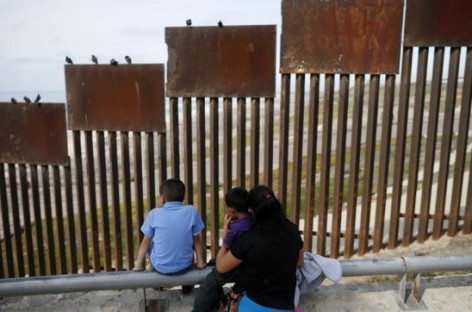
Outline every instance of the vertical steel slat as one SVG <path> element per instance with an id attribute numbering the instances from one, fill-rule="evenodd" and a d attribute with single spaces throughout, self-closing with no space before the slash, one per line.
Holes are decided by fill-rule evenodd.
<path id="1" fill-rule="evenodd" d="M 23 253 L 22 234 L 20 223 L 20 217 L 18 199 L 17 181 L 16 174 L 16 168 L 15 164 L 9 164 L 8 166 L 10 186 L 10 191 L 12 208 L 13 226 L 13 235 L 15 239 L 16 260 L 17 268 L 18 275 L 22 277 L 25 275 L 25 269 Z"/>
<path id="2" fill-rule="evenodd" d="M 463 234 L 470 234 L 472 230 L 472 181 L 470 177 L 472 176 L 472 160 L 471 158 L 471 162 L 469 165 L 469 182 L 467 190 L 468 190 L 467 195 L 466 204 L 466 208 L 464 220 Z"/>
<path id="3" fill-rule="evenodd" d="M 108 198 L 107 167 L 106 163 L 105 148 L 105 140 L 103 131 L 97 131 L 97 142 L 98 146 L 97 151 L 98 157 L 100 185 L 100 202 L 102 213 L 102 218 L 101 223 L 103 238 L 104 262 L 105 263 L 104 268 L 105 271 L 111 271 L 111 257 L 110 226 Z"/>
<path id="4" fill-rule="evenodd" d="M 131 270 L 134 266 L 134 257 L 133 236 L 132 215 L 131 192 L 130 165 L 129 142 L 129 136 L 127 132 L 121 132 L 122 173 L 123 181 L 122 186 L 123 190 L 124 212 L 124 220 L 126 240 L 126 257 L 127 261 L 126 265 L 126 269 Z"/>
<path id="5" fill-rule="evenodd" d="M 224 135 L 223 144 L 223 152 L 224 156 L 223 169 L 223 175 L 224 179 L 223 184 L 225 194 L 231 189 L 232 185 L 232 98 L 224 98 L 224 116 L 223 131 Z"/>
<path id="6" fill-rule="evenodd" d="M 400 208 L 402 192 L 405 154 L 406 136 L 408 124 L 408 118 L 410 91 L 411 72 L 412 62 L 412 47 L 404 47 L 403 56 L 400 86 L 399 105 L 398 112 L 395 151 L 393 178 L 392 200 L 388 247 L 391 248 L 396 248 L 398 241 L 398 237 L 400 213 Z"/>
<path id="7" fill-rule="evenodd" d="M 246 173 L 245 169 L 246 155 L 246 98 L 238 98 L 237 101 L 238 118 L 237 127 L 237 186 L 245 187 L 245 179 Z"/>
<path id="8" fill-rule="evenodd" d="M 318 219 L 317 253 L 322 256 L 326 256 L 327 218 L 328 220 L 329 200 L 330 191 L 329 189 L 330 181 L 331 159 L 332 128 L 334 99 L 334 74 L 327 74 L 325 77 L 325 89 L 323 111 L 323 123 L 322 146 L 320 182 L 320 207 L 318 217 Z"/>
<path id="9" fill-rule="evenodd" d="M 392 137 L 393 108 L 395 101 L 395 75 L 387 75 L 386 80 L 383 112 L 382 121 L 382 126 L 381 145 L 379 157 L 379 175 L 377 187 L 377 205 L 375 213 L 375 218 L 374 237 L 377 237 L 377 244 L 374 250 L 379 250 L 383 241 L 385 218 L 385 208 L 387 200 L 387 191 L 390 161 L 390 156 Z M 397 227 L 390 225 L 389 239 L 396 244 L 396 238 L 398 234 L 398 211 L 392 209 L 391 214 L 391 219 L 395 215 Z"/>
<path id="10" fill-rule="evenodd" d="M 211 251 L 212 257 L 215 257 L 218 251 L 219 239 L 219 213 L 218 172 L 219 157 L 218 138 L 218 98 L 210 98 L 210 151 L 211 155 L 210 160 L 211 164 L 210 168 L 211 192 L 210 190 L 211 214 Z"/>
<path id="11" fill-rule="evenodd" d="M 171 97 L 169 106 L 170 110 L 170 119 L 171 141 L 170 149 L 171 155 L 172 165 L 171 170 L 171 174 L 172 178 L 179 179 L 180 167 L 179 141 L 179 132 L 178 109 L 178 98 Z"/>
<path id="12" fill-rule="evenodd" d="M 197 178 L 199 187 L 198 188 L 198 204 L 197 206 L 202 219 L 206 225 L 206 173 L 205 140 L 205 102 L 204 98 L 197 98 Z M 202 242 L 206 251 L 207 241 L 207 228 L 205 227 L 202 232 Z M 204 252 L 204 257 L 206 262 L 206 252 Z"/>
<path id="13" fill-rule="evenodd" d="M 0 244 L 0 259 L 1 257 L 0 264 L 1 264 L 0 267 L 0 277 L 1 279 L 5 278 L 4 265 L 4 261 L 5 257 L 4 256 L 2 244 Z"/>
<path id="14" fill-rule="evenodd" d="M 136 212 L 137 216 L 136 221 L 136 235 L 138 242 L 142 242 L 143 234 L 140 229 L 140 228 L 143 223 L 144 219 L 144 206 L 143 183 L 142 155 L 141 136 L 140 132 L 133 132 L 134 148 L 134 170 L 135 176 L 134 187 L 136 206 L 137 210 Z"/>
<path id="15" fill-rule="evenodd" d="M 46 165 L 42 165 L 41 168 L 42 177 L 43 195 L 43 200 L 45 215 L 45 219 L 47 239 L 47 245 L 49 261 L 49 270 L 50 275 L 56 275 L 57 272 L 56 267 L 55 244 L 52 217 L 52 211 L 50 191 L 49 171 L 49 167 Z"/>
<path id="16" fill-rule="evenodd" d="M 374 237 L 378 237 L 378 244 L 376 248 L 381 248 L 380 244 L 382 243 L 384 233 L 385 213 L 385 208 L 387 200 L 387 191 L 390 161 L 390 155 L 392 140 L 393 107 L 395 102 L 395 75 L 387 75 L 386 80 L 382 124 L 381 147 L 379 157 L 379 175 L 377 187 L 377 205 L 375 215 L 375 220 Z M 394 226 L 390 225 L 389 239 L 395 243 L 399 228 Z M 398 212 L 392 209 L 391 214 L 391 218 L 393 218 L 394 214 L 397 219 L 397 226 L 398 226 Z"/>
<path id="17" fill-rule="evenodd" d="M 449 172 L 449 166 L 452 138 L 453 133 L 454 113 L 455 108 L 460 55 L 461 47 L 451 47 L 446 97 L 442 135 L 440 157 L 440 163 L 438 183 L 438 189 L 436 201 L 436 208 L 434 217 L 433 238 L 437 239 L 443 234 L 443 222 L 445 211 L 445 205 Z"/>
<path id="18" fill-rule="evenodd" d="M 450 236 L 455 236 L 458 231 L 458 223 L 460 208 L 461 196 L 463 184 L 463 174 L 465 170 L 465 162 L 470 119 L 470 114 L 472 102 L 471 100 L 472 86 L 472 47 L 469 46 L 467 50 L 466 64 L 462 89 L 462 99 L 459 126 L 459 132 L 457 142 L 456 159 L 454 169 L 454 179 L 452 193 L 451 211 L 450 212 L 448 234 Z M 469 176 L 469 182 L 472 177 Z"/>
<path id="19" fill-rule="evenodd" d="M 352 121 L 351 152 L 349 170 L 349 182 L 347 208 L 346 227 L 346 231 L 344 245 L 345 250 L 343 255 L 350 258 L 353 254 L 353 246 L 355 231 L 355 225 L 357 205 L 357 196 L 359 180 L 360 149 L 361 145 L 362 121 L 364 97 L 364 75 L 355 75 L 355 89 Z"/>
<path id="20" fill-rule="evenodd" d="M 265 125 L 264 123 L 265 130 L 264 157 L 264 182 L 269 188 L 273 189 L 273 169 L 274 139 L 274 98 L 266 98 L 265 101 Z"/>
<path id="21" fill-rule="evenodd" d="M 280 126 L 279 149 L 278 174 L 278 197 L 285 210 L 286 208 L 287 202 L 288 158 L 289 132 L 290 97 L 290 74 L 282 74 L 281 81 L 280 115 Z"/>
<path id="22" fill-rule="evenodd" d="M 316 174 L 317 149 L 318 133 L 319 96 L 319 75 L 312 74 L 310 77 L 310 85 L 308 107 L 309 115 L 307 145 L 307 169 L 306 192 L 305 222 L 304 229 L 304 247 L 305 251 L 312 252 L 313 244 L 313 221 L 315 210 L 315 196 Z"/>
<path id="23" fill-rule="evenodd" d="M 338 107 L 336 145 L 336 151 L 334 179 L 333 211 L 332 218 L 332 228 L 330 250 L 330 256 L 336 258 L 340 257 L 339 256 L 341 220 L 343 201 L 344 177 L 345 168 L 347 119 L 349 100 L 349 75 L 343 74 L 340 78 L 340 85 Z"/>
<path id="24" fill-rule="evenodd" d="M 147 183 L 146 188 L 147 186 L 148 202 L 148 211 L 156 207 L 156 201 L 155 178 L 155 173 L 154 154 L 155 156 L 154 149 L 154 136 L 152 132 L 146 132 L 146 141 L 147 171 Z"/>
<path id="25" fill-rule="evenodd" d="M 184 148 L 183 146 L 184 154 L 184 172 L 186 188 L 186 199 L 188 204 L 193 204 L 193 164 L 192 153 L 193 155 L 192 146 L 193 142 L 192 137 L 192 128 L 191 121 L 192 123 L 191 110 L 191 98 L 184 97 L 183 100 L 183 116 Z"/>
<path id="26" fill-rule="evenodd" d="M 66 252 L 64 222 L 63 214 L 62 195 L 62 188 L 60 174 L 60 167 L 56 165 L 52 167 L 53 171 L 54 185 L 55 198 L 56 218 L 57 232 L 58 244 L 59 262 L 60 274 L 66 274 L 67 272 Z"/>
<path id="27" fill-rule="evenodd" d="M 93 269 L 96 273 L 100 271 L 100 260 L 99 237 L 98 221 L 97 210 L 96 191 L 95 186 L 96 186 L 95 179 L 95 170 L 94 159 L 92 131 L 85 131 L 86 143 L 87 166 L 88 182 L 88 189 L 89 205 L 90 213 L 92 246 L 93 264 Z"/>
<path id="28" fill-rule="evenodd" d="M 14 277 L 15 275 L 14 271 L 13 252 L 11 240 L 11 236 L 9 216 L 7 193 L 4 164 L 0 163 L 1 174 L 0 175 L 0 191 L 2 211 L 2 223 L 4 236 L 6 257 L 7 269 L 8 273 L 8 277 Z"/>
<path id="29" fill-rule="evenodd" d="M 362 199 L 361 218 L 360 231 L 361 235 L 359 239 L 360 243 L 359 246 L 362 246 L 362 253 L 365 253 L 367 249 L 368 231 L 370 224 L 370 218 L 373 193 L 373 183 L 377 135 L 379 102 L 379 87 L 380 75 L 372 75 L 370 78 L 368 110 L 368 116 L 365 142 L 366 140 L 365 152 L 364 169 L 363 186 Z M 383 228 L 379 229 L 377 235 L 374 235 L 373 244 L 373 251 L 376 252 L 381 248 L 383 237 Z"/>
<path id="30" fill-rule="evenodd" d="M 31 173 L 31 186 L 33 198 L 34 215 L 36 243 L 37 253 L 37 258 L 39 266 L 39 275 L 46 275 L 45 253 L 44 246 L 42 225 L 41 208 L 39 190 L 39 184 L 38 171 L 37 165 L 31 165 L 30 169 Z M 7 264 L 8 262 L 9 256 L 7 252 Z M 10 227 L 6 228 L 4 223 L 4 231 Z M 9 237 L 10 235 L 7 236 L 7 233 L 5 233 L 5 237 Z M 8 251 L 8 244 L 6 247 Z M 8 240 L 5 241 L 8 243 Z"/>
<path id="31" fill-rule="evenodd" d="M 303 128 L 304 119 L 305 85 L 305 74 L 297 74 L 296 77 L 295 102 L 294 129 L 293 154 L 292 177 L 292 187 L 291 218 L 295 224 L 299 225 L 300 213 L 301 190 L 302 166 L 302 158 L 303 136 L 304 129 Z"/>
<path id="32" fill-rule="evenodd" d="M 28 190 L 27 171 L 25 164 L 20 164 L 19 169 L 21 188 L 21 192 L 23 207 L 23 214 L 24 226 L 26 245 L 27 256 L 28 262 L 28 276 L 36 276 L 34 253 L 33 244 L 32 227 L 33 225 L 31 221 L 30 208 L 29 194 Z"/>
<path id="33" fill-rule="evenodd" d="M 423 113 L 424 111 L 427 67 L 428 55 L 429 47 L 420 47 L 419 50 L 415 97 L 415 103 L 412 130 L 412 136 L 411 149 L 409 163 L 407 198 L 405 217 L 403 241 L 403 245 L 407 246 L 411 244 L 413 240 L 413 232 L 416 196 L 418 185 L 418 178 L 419 164 L 421 149 L 421 140 L 423 125 Z"/>
<path id="34" fill-rule="evenodd" d="M 163 132 L 158 134 L 159 153 L 158 155 L 159 171 L 159 175 L 160 183 L 167 179 L 167 147 L 166 134 L 167 133 Z"/>
<path id="35" fill-rule="evenodd" d="M 110 156 L 111 168 L 112 196 L 113 213 L 114 223 L 114 236 L 115 258 L 116 263 L 115 266 L 117 271 L 122 270 L 123 266 L 122 242 L 121 217 L 119 185 L 118 161 L 117 146 L 117 136 L 116 132 L 110 132 L 109 135 Z"/>
<path id="36" fill-rule="evenodd" d="M 434 53 L 434 60 L 431 84 L 431 89 L 428 119 L 428 125 L 425 152 L 424 171 L 420 212 L 420 218 L 418 234 L 418 242 L 422 243 L 426 240 L 428 233 L 429 216 L 431 200 L 432 186 L 434 173 L 433 169 L 434 165 L 436 146 L 438 123 L 439 110 L 441 94 L 442 75 L 444 59 L 444 47 L 436 47 Z"/>
<path id="37" fill-rule="evenodd" d="M 78 205 L 79 218 L 80 236 L 80 243 L 82 263 L 82 273 L 89 273 L 89 263 L 88 248 L 87 235 L 86 218 L 85 207 L 84 188 L 83 173 L 82 160 L 81 139 L 81 135 L 80 131 L 73 131 L 74 146 L 75 158 L 76 166 L 75 164 L 76 172 L 76 186 Z"/>
<path id="38" fill-rule="evenodd" d="M 251 98 L 251 134 L 250 171 L 250 186 L 251 188 L 259 184 L 259 156 L 260 134 L 260 98 Z"/>
<path id="39" fill-rule="evenodd" d="M 68 238 L 69 257 L 70 263 L 70 273 L 74 274 L 78 272 L 77 267 L 77 258 L 76 241 L 75 220 L 75 216 L 73 200 L 72 183 L 71 170 L 70 157 L 69 162 L 64 168 L 65 181 L 66 201 L 67 206 Z"/>

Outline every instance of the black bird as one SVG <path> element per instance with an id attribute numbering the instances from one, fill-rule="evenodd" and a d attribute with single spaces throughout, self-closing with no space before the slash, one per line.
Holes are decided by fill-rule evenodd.
<path id="1" fill-rule="evenodd" d="M 72 59 L 67 56 L 66 56 L 65 60 L 67 64 L 72 65 L 73 65 L 73 63 Z"/>
<path id="2" fill-rule="evenodd" d="M 131 57 L 127 55 L 124 57 L 127 63 L 127 64 L 131 64 L 132 62 L 131 58 L 129 58 Z"/>
<path id="3" fill-rule="evenodd" d="M 17 104 L 17 100 L 13 97 L 11 99 L 11 103 L 16 104 Z"/>
<path id="4" fill-rule="evenodd" d="M 192 20 L 191 19 L 187 19 L 186 22 L 186 24 L 189 28 L 192 24 Z"/>
<path id="5" fill-rule="evenodd" d="M 31 101 L 29 97 L 25 96 L 24 95 L 24 99 L 26 103 L 31 103 Z"/>
<path id="6" fill-rule="evenodd" d="M 218 27 L 223 27 L 223 24 L 221 20 L 218 22 Z"/>
<path id="7" fill-rule="evenodd" d="M 110 60 L 110 64 L 113 66 L 117 66 L 118 64 L 118 60 L 117 62 L 114 58 Z"/>
<path id="8" fill-rule="evenodd" d="M 96 56 L 92 54 L 91 57 L 91 59 L 94 64 L 98 64 L 98 60 Z"/>
<path id="9" fill-rule="evenodd" d="M 34 103 L 40 103 L 38 102 L 42 99 L 41 98 L 40 94 L 37 94 L 36 99 L 35 97 Z"/>

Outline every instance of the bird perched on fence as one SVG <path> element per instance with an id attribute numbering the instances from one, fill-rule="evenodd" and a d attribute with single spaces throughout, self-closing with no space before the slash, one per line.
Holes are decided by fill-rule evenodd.
<path id="1" fill-rule="evenodd" d="M 39 103 L 41 99 L 41 98 L 40 94 L 37 94 L 36 99 L 35 97 L 34 103 Z"/>
<path id="2" fill-rule="evenodd" d="M 25 96 L 24 95 L 24 99 L 26 103 L 31 103 L 31 101 L 29 97 Z"/>
<path id="3" fill-rule="evenodd" d="M 223 27 L 223 24 L 221 20 L 218 22 L 218 27 Z"/>
<path id="4" fill-rule="evenodd" d="M 91 57 L 91 59 L 94 64 L 98 64 L 98 60 L 96 56 L 92 54 Z"/>
<path id="5" fill-rule="evenodd" d="M 192 20 L 191 19 L 187 19 L 186 22 L 187 27 L 191 27 L 192 25 Z"/>
<path id="6" fill-rule="evenodd" d="M 131 57 L 127 55 L 124 57 L 127 63 L 127 64 L 131 64 L 132 62 L 131 58 L 129 58 Z"/>
<path id="7" fill-rule="evenodd" d="M 118 60 L 117 62 L 114 58 L 110 60 L 110 64 L 113 66 L 117 66 L 118 64 Z"/>
<path id="8" fill-rule="evenodd" d="M 67 56 L 65 58 L 65 62 L 70 65 L 73 65 L 73 63 L 72 59 Z"/>
<path id="9" fill-rule="evenodd" d="M 11 103 L 16 104 L 17 104 L 17 100 L 13 97 L 11 99 Z"/>

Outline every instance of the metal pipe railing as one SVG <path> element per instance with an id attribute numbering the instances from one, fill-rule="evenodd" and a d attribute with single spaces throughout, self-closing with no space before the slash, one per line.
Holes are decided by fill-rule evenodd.
<path id="1" fill-rule="evenodd" d="M 0 279 L 0 297 L 33 295 L 102 290 L 129 289 L 155 287 L 168 287 L 184 285 L 200 284 L 212 268 L 208 267 L 202 270 L 192 270 L 184 274 L 176 276 L 161 275 L 156 272 L 116 272 L 81 274 L 18 278 Z M 342 268 L 343 277 L 355 276 L 386 275 L 414 273 L 461 271 L 472 270 L 472 254 L 468 255 L 438 256 L 427 256 L 392 258 L 375 258 L 352 260 L 340 260 Z"/>

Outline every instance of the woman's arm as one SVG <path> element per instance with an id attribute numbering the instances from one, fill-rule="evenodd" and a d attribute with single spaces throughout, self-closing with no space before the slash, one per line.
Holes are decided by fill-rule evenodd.
<path id="1" fill-rule="evenodd" d="M 220 249 L 217 255 L 216 260 L 216 270 L 220 273 L 226 273 L 230 271 L 242 263 L 242 260 L 240 260 L 233 255 L 230 250 L 229 250 L 223 245 Z"/>

